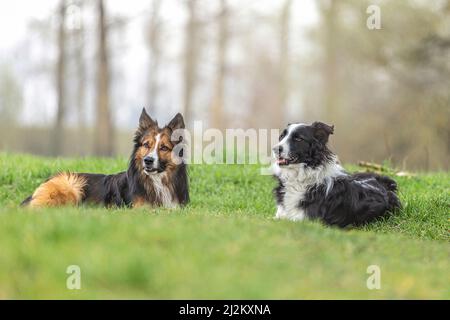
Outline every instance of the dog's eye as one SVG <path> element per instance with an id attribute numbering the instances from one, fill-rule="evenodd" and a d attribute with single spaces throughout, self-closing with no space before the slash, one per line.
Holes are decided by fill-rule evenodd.
<path id="1" fill-rule="evenodd" d="M 295 139 L 293 140 L 300 142 L 305 140 L 300 136 L 297 136 L 293 138 Z"/>
<path id="2" fill-rule="evenodd" d="M 146 148 L 150 148 L 150 146 L 148 142 L 146 142 L 142 145 Z"/>
<path id="3" fill-rule="evenodd" d="M 161 146 L 160 150 L 163 151 L 169 151 L 169 148 L 165 146 Z"/>
<path id="4" fill-rule="evenodd" d="M 286 136 L 287 132 L 285 129 L 281 134 L 279 138 L 281 140 Z"/>

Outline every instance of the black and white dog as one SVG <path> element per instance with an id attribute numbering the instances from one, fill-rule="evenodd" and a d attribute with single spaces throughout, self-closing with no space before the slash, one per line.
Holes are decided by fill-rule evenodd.
<path id="1" fill-rule="evenodd" d="M 387 177 L 371 173 L 347 174 L 340 165 L 337 156 L 331 152 L 327 146 L 329 135 L 333 133 L 335 127 L 319 122 L 315 122 L 311 125 L 301 124 L 290 124 L 281 134 L 279 143 L 273 148 L 276 159 L 274 166 L 274 174 L 280 185 L 274 190 L 278 207 L 276 218 L 298 221 L 306 218 L 313 219 L 318 219 L 327 224 L 342 227 L 350 225 L 362 225 L 375 219 L 386 215 L 395 209 L 400 208 L 401 204 L 396 194 L 397 188 L 396 182 Z"/>

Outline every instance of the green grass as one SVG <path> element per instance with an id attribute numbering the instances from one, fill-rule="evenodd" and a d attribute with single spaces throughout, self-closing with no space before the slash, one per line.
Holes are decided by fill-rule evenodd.
<path id="1" fill-rule="evenodd" d="M 284 299 L 327 298 L 445 298 L 450 299 L 449 261 L 450 249 L 449 239 L 450 173 L 424 174 L 409 178 L 397 178 L 405 208 L 395 216 L 360 229 L 342 231 L 311 222 L 297 223 L 273 220 L 275 208 L 271 193 L 274 182 L 269 176 L 261 176 L 257 166 L 190 166 L 192 202 L 187 208 L 176 210 L 77 208 L 50 209 L 31 212 L 18 208 L 18 204 L 33 191 L 36 186 L 50 175 L 60 170 L 112 173 L 126 169 L 126 159 L 50 159 L 19 155 L 0 154 L 0 298 L 148 298 L 152 299 L 215 298 Z M 68 265 L 80 265 L 82 276 L 82 290 L 68 290 L 66 286 Z M 367 290 L 368 265 L 378 265 L 381 269 L 381 290 Z"/>

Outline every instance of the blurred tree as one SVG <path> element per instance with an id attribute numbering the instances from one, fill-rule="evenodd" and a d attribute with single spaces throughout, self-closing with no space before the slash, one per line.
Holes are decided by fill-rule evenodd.
<path id="1" fill-rule="evenodd" d="M 227 127 L 227 121 L 224 108 L 225 83 L 227 63 L 227 55 L 229 39 L 228 23 L 229 15 L 229 10 L 227 0 L 220 0 L 220 4 L 219 13 L 217 19 L 217 26 L 218 30 L 217 35 L 216 51 L 217 57 L 216 70 L 210 116 L 211 116 L 211 127 L 216 128 L 223 129 Z"/>
<path id="2" fill-rule="evenodd" d="M 355 149 L 365 159 L 380 161 L 388 159 L 395 164 L 425 169 L 449 167 L 449 151 L 450 101 L 448 92 L 450 75 L 450 40 L 449 13 L 445 10 L 450 1 L 445 0 L 434 3 L 411 0 L 405 1 L 388 1 L 380 3 L 381 15 L 381 30 L 369 30 L 366 25 L 367 16 L 366 9 L 372 2 L 368 0 L 322 0 L 320 10 L 323 22 L 313 33 L 320 59 L 318 65 L 324 68 L 324 80 L 312 94 L 318 95 L 326 94 L 323 102 L 311 107 L 325 108 L 324 120 L 331 120 L 336 124 L 340 134 L 334 140 L 340 153 L 350 156 L 343 161 L 354 160 Z M 401 11 L 401 19 L 397 18 Z"/>
<path id="3" fill-rule="evenodd" d="M 250 111 L 246 120 L 249 126 L 255 128 L 278 128 L 279 126 L 278 120 L 274 119 L 280 119 L 280 115 L 276 115 L 281 111 L 276 107 L 279 102 L 279 97 L 277 87 L 277 82 L 279 79 L 279 71 L 277 61 L 272 57 L 268 51 L 261 50 L 247 56 L 250 76 L 249 91 L 250 96 L 249 99 Z"/>
<path id="4" fill-rule="evenodd" d="M 114 131 L 110 106 L 109 92 L 110 78 L 109 63 L 107 45 L 108 30 L 106 24 L 106 16 L 104 2 L 103 0 L 97 0 L 98 20 L 98 26 L 99 38 L 97 79 L 98 83 L 97 92 L 97 101 L 95 135 L 95 148 L 94 153 L 99 156 L 112 156 L 114 153 Z"/>
<path id="5" fill-rule="evenodd" d="M 187 24 L 185 28 L 185 32 L 184 67 L 184 115 L 187 125 L 191 124 L 193 114 L 192 105 L 197 78 L 197 70 L 199 55 L 199 34 L 200 24 L 198 16 L 198 0 L 183 0 L 187 6 L 188 16 Z"/>
<path id="6" fill-rule="evenodd" d="M 324 31 L 323 44 L 325 57 L 323 66 L 324 70 L 323 74 L 324 88 L 324 105 L 325 109 L 323 115 L 323 119 L 330 119 L 336 122 L 336 116 L 335 114 L 339 107 L 338 70 L 338 47 L 337 43 L 339 40 L 339 4 L 340 0 L 320 0 L 319 5 L 323 21 L 322 20 L 322 26 Z"/>
<path id="7" fill-rule="evenodd" d="M 89 48 L 89 44 L 86 44 L 86 33 L 85 22 L 83 16 L 86 4 L 85 0 L 71 0 L 68 4 L 66 12 L 67 20 L 66 26 L 67 30 L 67 53 L 67 74 L 72 75 L 66 79 L 66 85 L 74 89 L 67 92 L 67 111 L 76 121 L 76 137 L 78 141 L 88 141 L 87 129 L 86 100 L 86 90 L 87 84 L 86 67 L 87 63 L 85 55 L 86 48 Z M 87 154 L 89 146 L 83 143 L 77 143 L 72 147 L 72 151 L 79 155 Z"/>
<path id="8" fill-rule="evenodd" d="M 284 125 L 284 116 L 286 113 L 286 105 L 289 93 L 289 80 L 290 62 L 289 51 L 290 29 L 290 23 L 292 0 L 285 0 L 281 8 L 279 27 L 279 46 L 278 50 L 279 56 L 279 68 L 278 91 L 278 97 L 277 110 L 273 113 L 274 117 L 274 127 L 277 128 Z"/>
<path id="9" fill-rule="evenodd" d="M 84 52 L 85 50 L 85 28 L 83 20 L 83 12 L 84 0 L 77 0 L 70 5 L 74 8 L 72 14 L 75 15 L 73 23 L 71 36 L 74 48 L 74 59 L 76 78 L 76 92 L 75 101 L 77 117 L 78 135 L 80 141 L 87 141 L 86 106 L 86 69 Z M 82 154 L 86 153 L 86 146 L 82 144 L 78 144 L 78 154 Z"/>
<path id="10" fill-rule="evenodd" d="M 158 85 L 158 74 L 160 65 L 161 55 L 161 36 L 162 22 L 159 16 L 162 3 L 162 0 L 153 0 L 150 19 L 148 29 L 147 45 L 149 50 L 150 56 L 149 80 L 148 105 L 151 108 L 156 108 L 156 103 L 158 95 L 159 86 Z"/>
<path id="11" fill-rule="evenodd" d="M 0 122 L 2 128 L 9 127 L 16 125 L 23 107 L 23 99 L 21 83 L 16 77 L 10 65 L 5 63 L 0 66 Z"/>
<path id="12" fill-rule="evenodd" d="M 66 32 L 65 28 L 66 20 L 66 7 L 67 5 L 66 0 L 61 0 L 59 5 L 58 14 L 59 29 L 58 34 L 58 56 L 56 72 L 57 103 L 57 110 L 55 122 L 52 134 L 53 141 L 51 146 L 53 155 L 59 155 L 62 153 L 62 149 L 64 138 L 64 124 L 63 124 L 66 112 L 66 106 L 65 97 L 66 99 L 65 84 L 66 58 Z"/>

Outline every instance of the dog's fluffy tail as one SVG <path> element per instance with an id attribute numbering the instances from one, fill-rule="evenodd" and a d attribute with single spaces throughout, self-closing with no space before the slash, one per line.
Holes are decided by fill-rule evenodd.
<path id="1" fill-rule="evenodd" d="M 86 185 L 86 178 L 77 174 L 69 173 L 61 173 L 51 178 L 39 186 L 33 194 L 22 203 L 22 206 L 26 206 L 31 208 L 52 207 L 72 205 L 76 205 L 80 204 L 84 196 L 84 189 Z"/>

